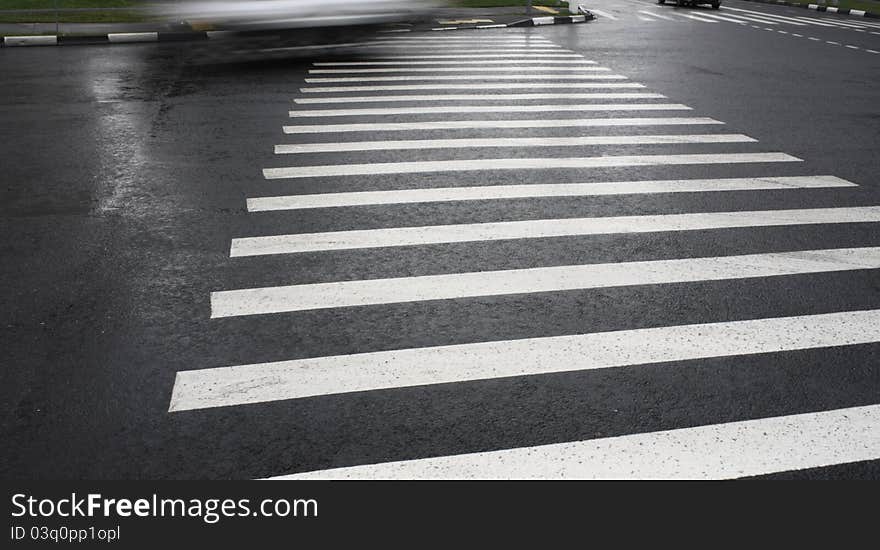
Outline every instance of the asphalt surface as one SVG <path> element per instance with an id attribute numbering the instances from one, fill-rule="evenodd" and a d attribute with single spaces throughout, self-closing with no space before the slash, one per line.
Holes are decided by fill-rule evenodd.
<path id="1" fill-rule="evenodd" d="M 256 478 L 359 465 L 596 439 L 880 404 L 880 345 L 874 343 L 337 394 L 168 412 L 178 371 L 400 349 L 880 308 L 880 280 L 874 270 L 533 293 L 211 318 L 211 292 L 257 287 L 540 267 L 839 248 L 880 246 L 878 223 L 845 223 L 484 241 L 229 258 L 232 239 L 271 235 L 541 219 L 870 206 L 880 205 L 877 88 L 880 60 L 880 28 L 847 26 L 861 19 L 731 0 L 719 12 L 624 0 L 598 3 L 597 21 L 578 25 L 429 34 L 431 38 L 534 37 L 571 50 L 647 88 L 617 92 L 657 92 L 668 97 L 637 102 L 683 103 L 693 111 L 594 113 L 578 107 L 601 100 L 539 100 L 531 103 L 560 104 L 558 112 L 290 119 L 289 109 L 461 105 L 469 102 L 389 102 L 336 105 L 297 105 L 313 61 L 372 61 L 376 54 L 208 64 L 193 45 L 163 44 L 1 49 L 0 134 L 3 143 L 0 260 L 3 365 L 0 392 L 3 448 L 0 473 L 6 479 Z M 828 174 L 848 180 L 858 187 L 519 199 L 364 206 L 254 213 L 246 211 L 246 198 L 276 195 L 485 185 L 784 176 Z M 295 166 L 461 159 L 780 152 L 803 159 L 799 163 L 670 165 L 608 168 L 476 171 L 266 180 L 261 169 Z M 405 150 L 274 155 L 274 145 L 365 140 L 744 133 L 757 143 Z M 712 117 L 724 126 L 494 129 L 283 135 L 282 125 L 584 117 Z M 770 477 L 879 478 L 880 460 L 770 473 Z M 692 20 L 679 15 L 748 15 L 735 9 L 814 19 L 824 25 Z M 469 67 L 474 89 L 437 93 L 515 93 L 479 88 L 487 72 Z M 361 95 L 432 94 L 408 92 L 357 92 Z"/>

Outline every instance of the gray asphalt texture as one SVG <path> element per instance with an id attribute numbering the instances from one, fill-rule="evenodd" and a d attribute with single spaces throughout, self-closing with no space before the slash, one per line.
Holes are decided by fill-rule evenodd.
<path id="1" fill-rule="evenodd" d="M 880 403 L 880 344 L 356 393 L 198 411 L 168 413 L 175 372 L 190 369 L 391 349 L 730 320 L 880 308 L 880 278 L 872 271 L 502 296 L 210 320 L 211 291 L 262 286 L 526 267 L 880 245 L 877 224 L 847 224 L 503 241 L 229 259 L 231 238 L 287 233 L 544 218 L 875 205 L 880 204 L 878 83 L 880 56 L 826 44 L 824 40 L 880 49 L 880 36 L 821 26 L 794 31 L 823 39 L 819 43 L 731 23 L 648 23 L 626 13 L 648 3 L 617 0 L 620 17 L 578 25 L 484 31 L 544 36 L 695 110 L 675 116 L 708 116 L 727 123 L 686 132 L 743 133 L 761 140 L 756 144 L 575 148 L 541 151 L 541 155 L 780 151 L 806 160 L 798 165 L 765 166 L 762 175 L 832 174 L 857 183 L 859 188 L 513 200 L 247 214 L 244 199 L 260 195 L 515 182 L 526 183 L 750 176 L 756 170 L 746 165 L 527 171 L 264 181 L 261 168 L 289 165 L 500 156 L 500 151 L 437 151 L 274 156 L 272 146 L 301 139 L 280 133 L 311 62 L 310 58 L 205 65 L 190 44 L 158 44 L 7 49 L 0 51 L 0 140 L 3 144 L 0 192 L 0 317 L 3 357 L 0 378 L 0 477 L 11 479 L 255 478 L 326 468 L 571 441 Z M 880 460 L 771 476 L 818 478 L 880 478 Z M 808 11 L 729 0 L 723 6 L 810 17 Z M 655 129 L 608 129 L 601 133 L 664 133 Z M 480 136 L 516 136 L 517 130 L 485 130 Z M 401 133 L 372 134 L 366 139 L 401 139 Z M 575 104 L 552 116 L 581 116 Z M 463 136 L 461 131 L 435 131 L 429 137 Z M 335 141 L 334 135 L 315 135 L 302 141 Z M 574 135 L 576 130 L 556 129 L 546 135 Z"/>

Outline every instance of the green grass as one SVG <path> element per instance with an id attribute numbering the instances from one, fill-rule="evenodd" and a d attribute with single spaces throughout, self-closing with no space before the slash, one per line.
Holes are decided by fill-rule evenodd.
<path id="1" fill-rule="evenodd" d="M 79 12 L 58 13 L 57 21 L 61 23 L 127 23 L 151 21 L 156 19 L 148 14 L 136 11 L 129 11 L 115 10 L 113 11 Z M 0 13 L 0 23 L 56 23 L 56 17 L 54 13 L 35 12 L 25 13 Z"/>
<path id="2" fill-rule="evenodd" d="M 788 0 L 788 1 L 805 5 L 810 4 L 814 4 L 832 6 L 844 9 L 852 9 L 861 10 L 874 13 L 880 13 L 880 2 L 868 0 L 838 0 L 837 5 L 828 0 L 822 2 L 815 0 Z"/>
<path id="3" fill-rule="evenodd" d="M 63 23 L 82 23 L 139 22 L 154 20 L 151 14 L 136 9 L 144 3 L 137 0 L 0 0 L 0 23 L 53 23 L 57 21 Z M 1 10 L 54 10 L 57 6 L 59 10 L 57 17 L 54 11 L 47 12 L 43 11 L 4 12 Z M 99 8 L 95 11 L 61 11 L 67 9 L 82 9 L 84 8 Z"/>
<path id="4" fill-rule="evenodd" d="M 122 8 L 138 6 L 143 3 L 136 0 L 0 0 L 0 10 L 29 9 L 54 9 L 57 1 L 57 7 L 61 9 L 66 8 Z"/>

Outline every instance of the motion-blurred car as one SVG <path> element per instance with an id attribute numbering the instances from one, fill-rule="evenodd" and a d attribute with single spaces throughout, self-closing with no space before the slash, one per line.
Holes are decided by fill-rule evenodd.
<path id="1" fill-rule="evenodd" d="M 689 6 L 692 7 L 703 4 L 711 5 L 712 9 L 719 9 L 721 4 L 721 0 L 670 0 L 670 2 L 674 2 L 677 6 L 685 7 Z M 666 0 L 658 0 L 658 4 L 664 4 Z"/>
<path id="2" fill-rule="evenodd" d="M 230 31 L 226 33 L 218 33 L 211 37 L 236 38 L 237 45 L 249 38 L 251 43 L 266 46 L 265 50 L 289 51 L 335 45 L 345 45 L 366 40 L 380 28 L 397 23 L 413 23 L 427 20 L 439 3 L 435 0 L 185 0 L 154 5 L 154 13 L 170 23 L 182 24 L 197 30 L 218 31 Z"/>

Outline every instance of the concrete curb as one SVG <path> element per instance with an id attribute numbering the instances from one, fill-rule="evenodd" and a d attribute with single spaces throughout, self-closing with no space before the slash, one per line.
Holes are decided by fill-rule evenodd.
<path id="1" fill-rule="evenodd" d="M 79 35 L 69 36 L 59 35 L 17 36 L 6 36 L 2 38 L 2 47 L 62 45 L 125 43 L 158 42 L 204 40 L 210 39 L 213 32 L 199 31 L 201 32 L 144 32 L 112 33 L 97 35 Z"/>
<path id="2" fill-rule="evenodd" d="M 843 15 L 849 15 L 859 17 L 876 18 L 880 18 L 880 12 L 867 12 L 862 10 L 842 9 L 832 6 L 813 4 L 807 4 L 791 2 L 786 0 L 745 0 L 747 1 L 767 4 L 782 5 L 793 7 L 799 7 L 814 10 L 820 12 L 835 13 Z"/>
<path id="3" fill-rule="evenodd" d="M 589 20 L 595 19 L 595 16 L 590 12 L 586 10 L 582 10 L 582 14 L 575 16 L 554 16 L 540 17 L 528 19 L 511 23 L 506 26 L 510 27 L 539 26 L 546 25 L 583 23 Z"/>

